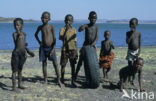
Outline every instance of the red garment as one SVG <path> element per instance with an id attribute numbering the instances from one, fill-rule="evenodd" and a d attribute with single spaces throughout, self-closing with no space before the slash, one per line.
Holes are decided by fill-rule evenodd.
<path id="1" fill-rule="evenodd" d="M 112 52 L 111 51 L 110 55 L 105 55 L 100 57 L 99 60 L 100 68 L 112 68 L 112 62 L 114 58 L 114 53 Z"/>

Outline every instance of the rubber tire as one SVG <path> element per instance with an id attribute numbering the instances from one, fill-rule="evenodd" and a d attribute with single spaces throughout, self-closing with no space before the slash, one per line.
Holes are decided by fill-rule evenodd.
<path id="1" fill-rule="evenodd" d="M 84 68 L 85 72 L 86 80 L 88 83 L 90 88 L 95 88 L 99 87 L 100 83 L 100 72 L 99 67 L 98 60 L 95 48 L 89 45 L 88 46 L 84 46 L 82 52 L 83 50 L 84 64 Z"/>

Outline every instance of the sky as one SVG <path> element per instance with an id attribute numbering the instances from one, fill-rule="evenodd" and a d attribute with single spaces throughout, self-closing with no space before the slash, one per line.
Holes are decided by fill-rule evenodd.
<path id="1" fill-rule="evenodd" d="M 42 12 L 47 11 L 51 13 L 51 19 L 54 20 L 64 20 L 65 15 L 68 14 L 72 14 L 74 17 L 74 19 L 81 19 L 86 20 L 88 19 L 88 15 L 90 11 L 96 11 L 98 16 L 98 19 L 106 19 L 110 20 L 125 19 L 129 19 L 133 17 L 137 17 L 140 20 L 156 20 L 156 13 L 154 13 L 156 9 L 156 0 L 1 0 L 0 3 L 0 17 L 20 17 L 24 19 L 29 19 L 40 20 Z"/>

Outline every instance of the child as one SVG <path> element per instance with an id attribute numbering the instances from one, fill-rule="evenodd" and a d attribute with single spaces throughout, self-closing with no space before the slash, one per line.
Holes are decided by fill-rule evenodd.
<path id="1" fill-rule="evenodd" d="M 41 19 L 43 24 L 38 27 L 36 32 L 35 35 L 35 36 L 37 40 L 40 45 L 39 54 L 39 60 L 42 61 L 42 65 L 44 78 L 45 83 L 47 83 L 47 58 L 51 61 L 53 62 L 53 66 L 54 66 L 57 77 L 57 80 L 60 87 L 61 87 L 60 76 L 58 68 L 57 57 L 56 58 L 55 46 L 56 40 L 54 31 L 54 27 L 47 23 L 50 21 L 50 13 L 48 12 L 43 12 L 42 15 Z M 41 31 L 42 39 L 42 40 L 41 42 L 38 36 L 40 30 Z"/>
<path id="2" fill-rule="evenodd" d="M 133 67 L 131 67 L 127 66 L 123 68 L 119 71 L 120 80 L 119 85 L 120 83 L 120 89 L 123 90 L 124 88 L 124 84 L 129 76 L 132 76 L 132 73 L 130 72 L 133 72 L 134 76 L 133 74 L 132 83 L 135 78 L 135 75 L 138 71 L 138 79 L 140 90 L 141 91 L 145 91 L 142 89 L 141 82 L 141 76 L 143 64 L 144 63 L 142 58 L 137 58 L 134 62 L 133 69 L 134 67 L 133 71 L 129 71 L 131 70 L 129 69 Z"/>
<path id="3" fill-rule="evenodd" d="M 83 46 L 91 45 L 92 46 L 96 49 L 96 43 L 98 39 L 98 26 L 95 24 L 97 19 L 97 15 L 95 11 L 91 11 L 89 14 L 89 17 L 88 18 L 90 22 L 89 24 L 85 24 L 80 26 L 79 28 L 79 32 L 83 31 L 84 29 L 85 31 L 85 40 L 83 44 Z M 81 48 L 80 53 L 78 64 L 76 70 L 76 78 L 77 76 L 79 71 L 81 66 L 82 66 L 83 57 L 83 53 Z"/>
<path id="4" fill-rule="evenodd" d="M 108 75 L 107 74 L 110 70 L 112 67 L 112 62 L 114 58 L 114 53 L 110 51 L 115 48 L 114 47 L 114 46 L 112 41 L 110 39 L 109 41 L 110 35 L 110 31 L 107 30 L 107 32 L 106 30 L 104 34 L 105 40 L 101 42 L 101 46 L 100 55 L 99 62 L 101 63 L 99 63 L 101 68 L 103 68 L 103 77 L 104 79 L 108 79 Z"/>
<path id="5" fill-rule="evenodd" d="M 61 27 L 59 38 L 59 40 L 62 40 L 63 44 L 61 54 L 61 58 L 60 63 L 62 67 L 61 70 L 61 79 L 62 83 L 64 83 L 64 79 L 65 67 L 68 61 L 69 58 L 71 69 L 72 78 L 71 82 L 72 86 L 76 87 L 76 84 L 74 83 L 75 77 L 75 65 L 78 57 L 77 54 L 77 49 L 76 40 L 77 42 L 76 35 L 76 29 L 70 25 L 73 23 L 73 16 L 70 14 L 69 14 L 65 16 L 65 24 L 66 24 L 62 29 Z"/>
<path id="6" fill-rule="evenodd" d="M 136 18 L 132 18 L 129 23 L 130 29 L 131 30 L 126 33 L 126 42 L 128 45 L 127 57 L 125 58 L 129 61 L 128 62 L 129 67 L 133 67 L 133 63 L 139 55 L 141 50 L 140 48 L 141 44 L 141 33 L 136 30 L 136 26 L 138 25 L 138 19 Z M 129 81 L 131 81 L 131 77 L 130 76 Z M 131 68 L 130 70 L 131 72 L 133 68 Z"/>
<path id="7" fill-rule="evenodd" d="M 12 85 L 13 83 L 12 89 L 13 91 L 17 91 L 16 86 L 16 72 L 18 72 L 18 88 L 22 89 L 26 89 L 25 88 L 21 83 L 22 79 L 22 72 L 23 66 L 25 62 L 27 57 L 26 52 L 26 35 L 23 31 L 22 33 L 23 21 L 21 18 L 16 18 L 14 21 L 14 27 L 16 31 L 16 32 L 13 33 L 13 38 L 15 46 L 15 47 L 12 53 L 11 63 L 12 71 Z"/>

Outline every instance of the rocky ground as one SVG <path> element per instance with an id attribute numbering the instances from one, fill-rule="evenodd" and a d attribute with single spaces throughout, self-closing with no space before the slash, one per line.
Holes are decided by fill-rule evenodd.
<path id="1" fill-rule="evenodd" d="M 60 88 L 56 83 L 56 79 L 55 72 L 53 66 L 51 62 L 48 62 L 48 84 L 44 84 L 43 81 L 42 70 L 41 65 L 42 65 L 38 60 L 38 51 L 34 49 L 34 52 L 36 56 L 33 58 L 28 56 L 27 60 L 24 66 L 23 73 L 23 84 L 28 87 L 28 88 L 24 90 L 20 90 L 16 92 L 11 91 L 12 82 L 11 81 L 11 68 L 10 63 L 11 55 L 11 51 L 0 51 L 0 101 L 130 101 L 134 100 L 138 101 L 139 96 L 139 92 L 137 91 L 138 87 L 137 76 L 136 74 L 135 87 L 128 84 L 126 86 L 126 90 L 131 97 L 132 90 L 138 94 L 135 95 L 137 99 L 123 98 L 122 99 L 123 92 L 120 92 L 120 91 L 117 86 L 119 79 L 118 73 L 120 69 L 121 68 L 127 65 L 127 61 L 125 60 L 127 49 L 128 48 L 119 48 L 119 47 L 114 50 L 115 56 L 112 69 L 109 73 L 109 78 L 112 82 L 112 85 L 108 82 L 101 81 L 100 85 L 97 89 L 93 89 L 85 88 L 84 84 L 85 82 L 84 70 L 83 67 L 82 67 L 78 77 L 77 82 L 78 87 L 77 88 L 73 88 L 70 83 L 71 77 L 71 70 L 68 62 L 66 69 L 65 79 L 66 78 L 65 82 L 65 86 L 64 88 Z M 143 99 L 139 100 L 142 101 L 155 101 L 156 99 L 156 75 L 154 74 L 156 71 L 156 47 L 143 47 L 141 52 L 141 56 L 145 61 L 144 68 L 143 66 L 142 80 L 142 84 L 147 93 L 147 97 L 144 93 Z M 58 48 L 57 52 L 58 62 L 60 59 L 60 51 Z M 155 95 L 153 100 L 150 100 L 151 96 L 152 91 Z M 101 72 L 101 79 L 102 77 L 102 70 L 100 70 Z M 99 50 L 98 53 L 99 55 Z"/>

